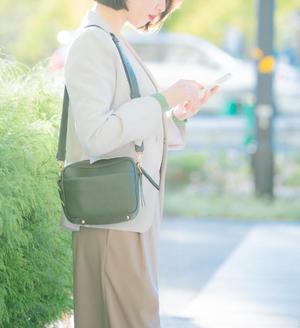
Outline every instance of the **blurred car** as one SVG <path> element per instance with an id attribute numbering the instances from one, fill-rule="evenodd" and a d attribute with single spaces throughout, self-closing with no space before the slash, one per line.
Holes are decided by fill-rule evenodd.
<path id="1" fill-rule="evenodd" d="M 139 55 L 144 61 L 159 83 L 160 87 L 165 88 L 181 78 L 188 79 L 194 79 L 204 84 L 210 83 L 227 72 L 232 72 L 232 78 L 222 86 L 221 91 L 216 95 L 210 99 L 206 106 L 211 109 L 218 110 L 226 107 L 229 101 L 235 101 L 241 103 L 250 96 L 254 96 L 256 84 L 256 69 L 254 61 L 246 61 L 235 58 L 211 43 L 199 37 L 188 34 L 167 32 L 154 33 L 147 35 L 142 35 L 139 33 L 131 32 L 126 34 L 127 39 Z M 300 112 L 300 70 L 284 62 L 278 61 L 276 65 L 274 77 L 274 92 L 278 109 L 284 111 L 296 111 Z"/>

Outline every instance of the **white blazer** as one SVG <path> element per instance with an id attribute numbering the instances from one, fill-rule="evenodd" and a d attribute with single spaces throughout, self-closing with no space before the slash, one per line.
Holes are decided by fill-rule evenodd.
<path id="1" fill-rule="evenodd" d="M 143 176 L 143 188 L 146 205 L 140 208 L 138 215 L 132 220 L 122 223 L 99 225 L 83 225 L 89 227 L 145 232 L 151 225 L 157 212 L 163 215 L 163 208 L 167 154 L 168 149 L 178 150 L 184 148 L 185 142 L 186 126 L 179 127 L 175 124 L 169 111 L 163 112 L 160 104 L 151 94 L 160 91 L 153 77 L 134 50 L 128 43 L 120 39 L 120 46 L 135 72 L 139 86 L 141 97 L 130 99 L 130 88 L 119 53 L 109 33 L 111 29 L 95 10 L 96 3 L 87 12 L 75 36 L 68 49 L 64 69 L 64 77 L 69 96 L 69 111 L 65 166 L 77 161 L 89 159 L 91 163 L 99 159 L 114 157 L 128 156 L 135 157 L 135 143 L 139 144 L 144 140 L 144 150 L 142 160 L 142 166 L 160 186 L 159 191 Z M 67 220 L 62 210 L 61 215 L 61 226 L 69 230 L 80 230 L 80 224 L 74 224 Z M 97 27 L 82 28 L 89 24 L 96 24 L 104 27 L 105 31 Z"/>

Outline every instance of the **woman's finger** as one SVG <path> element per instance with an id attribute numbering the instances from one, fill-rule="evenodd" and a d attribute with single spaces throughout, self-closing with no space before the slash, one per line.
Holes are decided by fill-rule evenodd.
<path id="1" fill-rule="evenodd" d="M 185 118 L 188 118 L 194 115 L 197 111 L 197 107 L 195 106 L 190 102 L 186 102 L 184 106 L 185 110 Z"/>
<path id="2" fill-rule="evenodd" d="M 210 93 L 211 92 L 207 91 L 201 96 L 200 101 L 200 102 L 202 105 L 205 101 L 206 102 L 210 95 Z"/>
<path id="3" fill-rule="evenodd" d="M 220 90 L 220 86 L 217 86 L 213 87 L 210 91 L 210 96 L 215 94 L 216 93 Z"/>
<path id="4" fill-rule="evenodd" d="M 210 95 L 210 91 L 205 91 L 202 95 L 200 99 L 202 102 L 203 99 L 207 99 Z"/>

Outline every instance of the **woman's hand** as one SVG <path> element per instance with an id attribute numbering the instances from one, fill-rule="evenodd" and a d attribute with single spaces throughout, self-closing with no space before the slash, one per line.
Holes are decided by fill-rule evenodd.
<path id="1" fill-rule="evenodd" d="M 187 119 L 195 115 L 208 100 L 211 96 L 218 92 L 220 88 L 219 86 L 216 86 L 211 89 L 203 94 L 199 99 L 198 103 L 195 105 L 191 102 L 190 101 L 186 101 L 178 105 L 177 107 L 173 108 L 173 114 L 177 119 L 182 120 Z"/>
<path id="2" fill-rule="evenodd" d="M 164 95 L 170 107 L 171 108 L 176 106 L 186 101 L 189 101 L 193 106 L 197 106 L 198 103 L 201 90 L 204 88 L 201 84 L 194 80 L 185 80 L 181 79 L 162 92 L 160 94 Z"/>
<path id="3" fill-rule="evenodd" d="M 209 91 L 203 94 L 203 85 L 194 80 L 185 80 L 181 79 L 174 84 L 170 87 L 162 92 L 160 94 L 164 95 L 171 109 L 176 106 L 178 106 L 172 110 L 174 110 L 174 115 L 180 120 L 190 117 L 197 113 L 200 107 L 205 104 L 209 97 L 214 94 L 219 90 L 219 87 L 215 87 Z"/>

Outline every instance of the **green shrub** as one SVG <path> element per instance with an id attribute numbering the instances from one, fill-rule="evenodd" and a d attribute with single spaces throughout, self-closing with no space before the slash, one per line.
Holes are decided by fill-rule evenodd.
<path id="1" fill-rule="evenodd" d="M 61 229 L 59 225 L 60 215 L 60 207 L 56 182 L 58 175 L 57 165 L 55 157 L 57 142 L 58 127 L 60 116 L 60 97 L 47 87 L 54 84 L 49 73 L 43 66 L 37 66 L 31 70 L 21 64 L 0 58 L 0 195 L 0 327 L 29 328 L 40 328 L 60 317 L 63 312 L 69 312 L 72 308 L 72 256 L 70 244 L 71 240 L 69 233 Z"/>
<path id="2" fill-rule="evenodd" d="M 250 171 L 247 160 L 243 154 L 236 152 L 212 152 L 204 150 L 198 153 L 185 151 L 176 153 L 171 153 L 168 157 L 168 166 L 166 180 L 167 185 L 176 189 L 176 187 L 181 188 L 185 185 L 191 185 L 200 188 L 209 186 L 214 192 L 220 194 L 226 192 L 231 186 L 241 182 L 249 184 L 248 178 Z"/>
<path id="3" fill-rule="evenodd" d="M 300 175 L 300 156 L 296 149 L 291 155 L 275 153 L 275 165 L 274 188 L 275 199 L 271 200 L 254 197 L 254 184 L 250 158 L 241 152 L 231 151 L 226 152 L 202 150 L 198 153 L 185 151 L 170 153 L 168 163 L 166 181 L 165 214 L 170 216 L 205 217 L 257 219 L 284 219 L 299 220 L 300 206 L 298 199 Z"/>
<path id="4" fill-rule="evenodd" d="M 168 157 L 168 163 L 167 178 L 168 184 L 174 186 L 184 184 L 191 182 L 193 173 L 197 171 L 199 179 L 206 180 L 207 176 L 206 177 L 205 167 L 206 159 L 205 155 L 201 154 L 189 153 L 182 153 L 179 157 L 176 153 L 176 156 L 171 153 Z"/>

